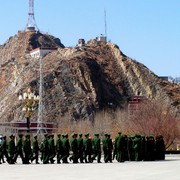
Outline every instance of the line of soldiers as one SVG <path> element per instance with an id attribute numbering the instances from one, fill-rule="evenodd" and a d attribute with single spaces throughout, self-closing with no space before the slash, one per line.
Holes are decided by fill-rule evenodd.
<path id="1" fill-rule="evenodd" d="M 74 163 L 93 163 L 96 159 L 97 163 L 101 163 L 101 155 L 103 150 L 105 164 L 106 163 L 111 162 L 115 159 L 119 162 L 130 161 L 144 161 L 165 160 L 165 148 L 164 141 L 162 136 L 157 136 L 155 137 L 152 135 L 147 136 L 141 135 L 128 136 L 123 134 L 120 130 L 117 136 L 113 142 L 109 133 L 105 133 L 101 141 L 99 133 L 95 133 L 93 139 L 89 138 L 89 133 L 84 134 L 84 139 L 82 134 L 72 133 L 69 141 L 68 134 L 57 134 L 56 144 L 54 139 L 54 135 L 45 134 L 43 140 L 39 146 L 37 135 L 35 135 L 31 145 L 30 135 L 26 134 L 24 139 L 21 133 L 15 146 L 15 136 L 11 134 L 9 141 L 7 142 L 6 136 L 2 136 L 2 141 L 0 147 L 0 164 L 5 163 L 4 156 L 9 164 L 15 164 L 19 155 L 23 164 L 30 164 L 35 160 L 35 164 L 39 164 L 39 152 L 41 152 L 41 156 L 40 158 L 43 164 L 55 163 L 55 157 L 57 164 L 64 163 L 68 163 L 72 161 Z"/>

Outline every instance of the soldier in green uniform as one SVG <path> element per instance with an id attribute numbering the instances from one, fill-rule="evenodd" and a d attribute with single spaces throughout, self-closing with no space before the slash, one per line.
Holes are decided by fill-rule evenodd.
<path id="1" fill-rule="evenodd" d="M 43 164 L 48 164 L 49 162 L 49 147 L 48 138 L 48 134 L 45 134 L 44 136 L 44 140 L 43 138 L 41 145 L 42 157 Z"/>
<path id="2" fill-rule="evenodd" d="M 30 162 L 29 162 L 32 157 L 32 151 L 31 147 L 30 134 L 26 134 L 25 137 L 25 139 L 23 143 L 23 150 L 25 155 L 24 159 L 24 163 L 26 164 L 30 164 Z"/>
<path id="3" fill-rule="evenodd" d="M 23 134 L 19 134 L 19 138 L 16 146 L 16 151 L 14 159 L 14 163 L 15 161 L 16 163 L 18 156 L 19 155 L 21 159 L 23 164 L 25 163 L 24 159 L 23 150 Z"/>
<path id="4" fill-rule="evenodd" d="M 122 132 L 120 131 L 119 130 L 118 135 L 115 139 L 115 146 L 117 157 L 117 161 L 120 162 L 124 162 L 124 145 L 125 147 L 124 139 L 122 135 Z"/>
<path id="5" fill-rule="evenodd" d="M 92 156 L 91 158 L 92 152 L 92 142 L 90 138 L 89 137 L 89 133 L 87 133 L 86 132 L 85 137 L 83 140 L 84 152 L 84 158 L 86 163 L 91 163 L 92 161 Z"/>
<path id="6" fill-rule="evenodd" d="M 107 163 L 108 161 L 108 133 L 105 133 L 103 138 L 102 139 L 103 148 L 104 158 L 104 162 Z"/>
<path id="7" fill-rule="evenodd" d="M 34 135 L 34 138 L 32 143 L 32 147 L 33 157 L 32 156 L 31 161 L 32 163 L 35 159 L 37 165 L 38 163 L 39 165 L 38 159 L 39 161 L 39 152 L 40 148 L 39 150 L 39 144 L 37 139 L 37 135 Z"/>
<path id="8" fill-rule="evenodd" d="M 94 136 L 95 136 L 92 141 L 93 155 L 92 160 L 95 160 L 97 156 L 97 162 L 100 163 L 101 163 L 101 141 L 99 137 L 99 133 L 95 133 Z"/>
<path id="9" fill-rule="evenodd" d="M 76 133 L 72 133 L 71 137 L 72 135 L 72 137 L 70 141 L 71 150 L 73 154 L 72 153 L 72 157 L 69 158 L 72 159 L 74 164 L 75 163 L 78 163 L 78 147 L 77 138 L 77 134 Z"/>
<path id="10" fill-rule="evenodd" d="M 60 161 L 62 157 L 62 147 L 61 134 L 58 134 L 57 136 L 56 145 L 57 159 L 57 164 L 60 164 Z"/>
<path id="11" fill-rule="evenodd" d="M 108 162 L 112 163 L 112 157 L 113 145 L 112 141 L 111 136 L 112 135 L 108 134 L 107 139 L 107 157 L 106 162 Z"/>
<path id="12" fill-rule="evenodd" d="M 1 156 L 2 160 L 4 160 L 4 155 L 6 158 L 6 160 L 9 164 L 9 158 L 7 150 L 7 143 L 6 136 L 3 136 L 2 139 L 1 146 L 2 156 L 1 154 L 2 158 Z M 5 161 L 2 162 L 5 163 Z"/>
<path id="13" fill-rule="evenodd" d="M 14 162 L 15 148 L 15 139 L 14 141 L 15 137 L 14 135 L 10 135 L 10 139 L 8 143 L 8 147 L 9 159 L 9 164 L 13 164 L 16 162 Z"/>
<path id="14" fill-rule="evenodd" d="M 55 135 L 50 135 L 49 138 L 48 142 L 49 144 L 49 160 L 51 163 L 52 164 L 53 164 L 55 160 L 54 159 L 54 158 L 56 154 L 55 149 L 54 136 Z"/>
<path id="15" fill-rule="evenodd" d="M 80 163 L 84 163 L 83 160 L 83 151 L 84 153 L 83 142 L 82 133 L 80 133 L 79 136 L 78 140 L 77 138 L 78 148 L 78 158 L 80 159 Z"/>
<path id="16" fill-rule="evenodd" d="M 133 147 L 135 155 L 135 161 L 140 161 L 141 159 L 140 160 L 141 154 L 140 155 L 141 151 L 141 136 L 137 134 L 135 137 L 135 139 L 133 141 Z"/>
<path id="17" fill-rule="evenodd" d="M 64 134 L 62 140 L 62 159 L 63 163 L 68 163 L 68 160 L 67 160 L 69 156 L 70 146 L 69 139 L 68 138 L 68 134 Z"/>

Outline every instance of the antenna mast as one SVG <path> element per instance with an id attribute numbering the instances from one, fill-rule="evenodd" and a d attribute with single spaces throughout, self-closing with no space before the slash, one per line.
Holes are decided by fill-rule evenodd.
<path id="1" fill-rule="evenodd" d="M 37 31 L 38 29 L 37 25 L 36 24 L 34 13 L 34 0 L 29 0 L 29 8 L 28 17 L 28 21 L 26 27 L 26 31 Z"/>
<path id="2" fill-rule="evenodd" d="M 107 24 L 106 13 L 106 9 L 104 9 L 104 14 L 105 26 L 105 36 L 107 39 Z"/>
<path id="3" fill-rule="evenodd" d="M 46 124 L 43 123 L 43 108 L 44 110 L 43 103 L 43 83 L 44 85 L 43 78 L 43 64 L 42 57 L 40 57 L 40 75 L 39 90 L 39 95 L 40 97 L 38 109 L 38 115 L 37 130 L 37 134 L 40 134 L 42 138 L 43 133 L 47 133 Z"/>

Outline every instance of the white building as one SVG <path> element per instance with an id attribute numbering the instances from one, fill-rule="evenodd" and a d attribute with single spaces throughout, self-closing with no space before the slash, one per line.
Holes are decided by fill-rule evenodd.
<path id="1" fill-rule="evenodd" d="M 42 57 L 51 52 L 57 50 L 57 48 L 37 48 L 33 50 L 30 52 L 31 57 L 35 58 L 39 58 Z"/>

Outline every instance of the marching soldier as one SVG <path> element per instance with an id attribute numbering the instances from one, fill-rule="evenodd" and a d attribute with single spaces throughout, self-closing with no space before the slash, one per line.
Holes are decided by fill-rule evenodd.
<path id="1" fill-rule="evenodd" d="M 39 144 L 37 139 L 37 135 L 34 135 L 34 139 L 32 145 L 33 158 L 32 156 L 31 161 L 32 163 L 35 159 L 37 165 L 38 164 L 40 163 L 38 161 L 39 157 L 39 152 L 40 148 L 39 150 Z"/>
<path id="2" fill-rule="evenodd" d="M 83 142 L 82 133 L 80 133 L 79 136 L 78 140 L 77 138 L 78 148 L 78 158 L 79 158 L 81 163 L 85 163 L 83 161 L 83 151 L 84 153 Z"/>
<path id="3" fill-rule="evenodd" d="M 10 139 L 8 143 L 8 147 L 9 159 L 9 164 L 14 164 L 14 160 L 15 150 L 15 140 L 14 142 L 15 136 L 14 135 L 10 135 Z"/>
<path id="4" fill-rule="evenodd" d="M 140 155 L 141 151 L 141 136 L 140 135 L 136 135 L 134 140 L 133 141 L 133 146 L 135 157 L 135 161 L 140 161 L 141 159 L 140 160 L 141 154 Z"/>
<path id="5" fill-rule="evenodd" d="M 107 163 L 109 161 L 111 164 L 112 162 L 112 157 L 113 145 L 112 141 L 111 136 L 112 135 L 108 134 L 107 139 L 107 161 L 106 159 Z"/>
<path id="6" fill-rule="evenodd" d="M 62 157 L 62 147 L 61 134 L 58 134 L 57 137 L 58 137 L 56 142 L 56 146 L 57 158 L 57 164 L 60 164 L 60 161 Z"/>
<path id="7" fill-rule="evenodd" d="M 41 148 L 42 154 L 42 158 L 43 164 L 48 164 L 49 162 L 49 147 L 48 138 L 48 134 L 46 134 L 45 133 L 44 138 L 42 141 Z"/>
<path id="8" fill-rule="evenodd" d="M 23 164 L 25 163 L 25 161 L 23 151 L 23 134 L 19 134 L 19 139 L 16 146 L 16 151 L 14 159 L 14 163 L 15 161 L 16 163 L 18 156 L 19 155 L 21 159 Z"/>
<path id="9" fill-rule="evenodd" d="M 7 150 L 7 143 L 6 136 L 4 136 L 2 137 L 1 148 L 1 153 L 2 151 L 1 157 L 3 161 L 4 159 L 4 155 L 6 158 L 6 160 L 9 164 L 9 158 Z M 5 161 L 2 162 L 5 163 Z"/>
<path id="10" fill-rule="evenodd" d="M 108 161 L 108 133 L 105 133 L 103 138 L 102 141 L 103 146 L 104 158 L 104 162 L 107 163 Z"/>
<path id="11" fill-rule="evenodd" d="M 62 143 L 62 159 L 63 163 L 68 163 L 68 160 L 67 160 L 69 156 L 70 146 L 69 139 L 68 138 L 68 134 L 64 134 L 63 136 Z"/>
<path id="12" fill-rule="evenodd" d="M 73 163 L 78 163 L 78 147 L 77 138 L 77 134 L 73 133 L 72 133 L 71 137 L 72 135 L 72 137 L 70 141 L 70 144 L 72 152 L 73 153 L 71 158 L 69 158 L 73 160 Z"/>
<path id="13" fill-rule="evenodd" d="M 95 136 L 92 141 L 93 152 L 93 156 L 92 160 L 95 160 L 97 156 L 97 162 L 100 163 L 101 163 L 101 141 L 99 137 L 99 133 L 96 133 L 94 134 Z"/>
<path id="14" fill-rule="evenodd" d="M 24 163 L 26 164 L 30 164 L 30 162 L 29 162 L 32 157 L 32 151 L 31 147 L 30 134 L 26 134 L 25 137 L 25 139 L 23 143 L 23 148 L 25 156 L 24 159 Z"/>
<path id="15" fill-rule="evenodd" d="M 124 148 L 125 144 L 124 146 L 125 142 L 124 144 L 124 139 L 122 135 L 122 132 L 120 131 L 119 130 L 118 135 L 115 139 L 115 145 L 117 157 L 117 161 L 120 162 L 124 162 Z"/>
<path id="16" fill-rule="evenodd" d="M 83 141 L 84 149 L 84 158 L 86 163 L 91 163 L 92 161 L 91 157 L 92 153 L 92 142 L 90 138 L 89 137 L 89 133 L 87 133 L 86 132 L 85 137 Z"/>
<path id="17" fill-rule="evenodd" d="M 51 163 L 52 164 L 53 164 L 55 160 L 54 161 L 55 154 L 56 156 L 55 148 L 54 139 L 54 135 L 50 135 L 49 138 L 48 142 L 49 144 L 49 159 Z"/>

